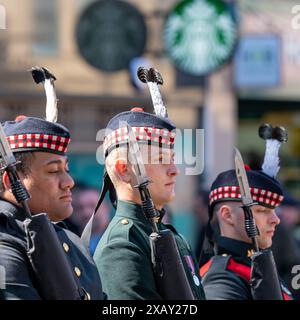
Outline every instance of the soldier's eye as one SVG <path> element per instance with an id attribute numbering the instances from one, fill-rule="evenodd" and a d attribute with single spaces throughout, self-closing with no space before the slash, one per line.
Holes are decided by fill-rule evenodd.
<path id="1" fill-rule="evenodd" d="M 49 166 L 48 171 L 50 173 L 56 173 L 60 170 L 59 169 L 56 165 L 51 165 L 53 166 Z"/>

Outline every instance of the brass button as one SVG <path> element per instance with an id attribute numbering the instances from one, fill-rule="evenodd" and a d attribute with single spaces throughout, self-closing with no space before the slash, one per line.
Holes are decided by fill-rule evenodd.
<path id="1" fill-rule="evenodd" d="M 124 225 L 126 225 L 130 222 L 126 219 L 124 219 L 120 222 Z"/>
<path id="2" fill-rule="evenodd" d="M 63 248 L 65 252 L 68 252 L 69 250 L 69 245 L 68 244 L 64 242 L 63 244 Z"/>
<path id="3" fill-rule="evenodd" d="M 75 267 L 74 270 L 76 275 L 79 277 L 81 276 L 81 272 L 79 268 L 77 267 Z"/>
<path id="4" fill-rule="evenodd" d="M 249 250 L 247 252 L 247 257 L 250 257 L 255 253 L 253 249 Z"/>

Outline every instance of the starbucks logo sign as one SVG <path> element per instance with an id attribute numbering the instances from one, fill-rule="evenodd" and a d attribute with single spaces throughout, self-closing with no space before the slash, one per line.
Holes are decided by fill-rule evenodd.
<path id="1" fill-rule="evenodd" d="M 213 71 L 227 61 L 233 53 L 238 36 L 237 25 L 229 6 L 220 0 L 184 0 L 177 5 L 169 15 L 166 21 L 164 31 L 164 36 L 165 46 L 171 58 L 179 69 L 193 75 L 204 75 Z"/>

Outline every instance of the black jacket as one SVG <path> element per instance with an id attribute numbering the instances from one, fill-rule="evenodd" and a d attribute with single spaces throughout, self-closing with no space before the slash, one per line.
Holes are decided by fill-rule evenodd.
<path id="1" fill-rule="evenodd" d="M 6 201 L 0 200 L 0 265 L 4 267 L 5 273 L 5 288 L 2 292 L 5 299 L 21 299 L 32 300 L 41 299 L 41 295 L 38 291 L 36 284 L 35 276 L 26 253 L 26 237 L 23 228 L 24 213 L 22 209 Z M 54 223 L 54 228 L 67 256 L 70 263 L 78 279 L 80 284 L 88 294 L 91 299 L 103 299 L 102 290 L 100 278 L 96 267 L 89 253 L 78 236 Z M 55 261 L 51 261 L 51 256 L 49 256 L 49 261 L 45 264 L 50 268 Z"/>
<path id="2" fill-rule="evenodd" d="M 200 272 L 205 293 L 207 299 L 216 300 L 252 300 L 251 289 L 250 285 L 251 263 L 250 257 L 253 252 L 253 248 L 251 244 L 225 237 L 220 237 L 218 242 L 217 251 L 217 255 L 210 259 L 205 265 L 201 267 Z M 281 282 L 282 291 L 285 299 L 293 299 L 290 293 Z"/>

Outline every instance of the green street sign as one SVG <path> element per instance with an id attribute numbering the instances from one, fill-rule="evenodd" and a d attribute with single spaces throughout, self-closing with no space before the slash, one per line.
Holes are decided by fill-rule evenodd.
<path id="1" fill-rule="evenodd" d="M 238 37 L 238 28 L 231 9 L 229 5 L 220 0 L 183 0 L 177 4 L 167 17 L 164 30 L 164 38 L 166 50 L 178 69 L 190 74 L 197 76 L 205 75 L 215 70 L 229 60 L 233 53 Z"/>

